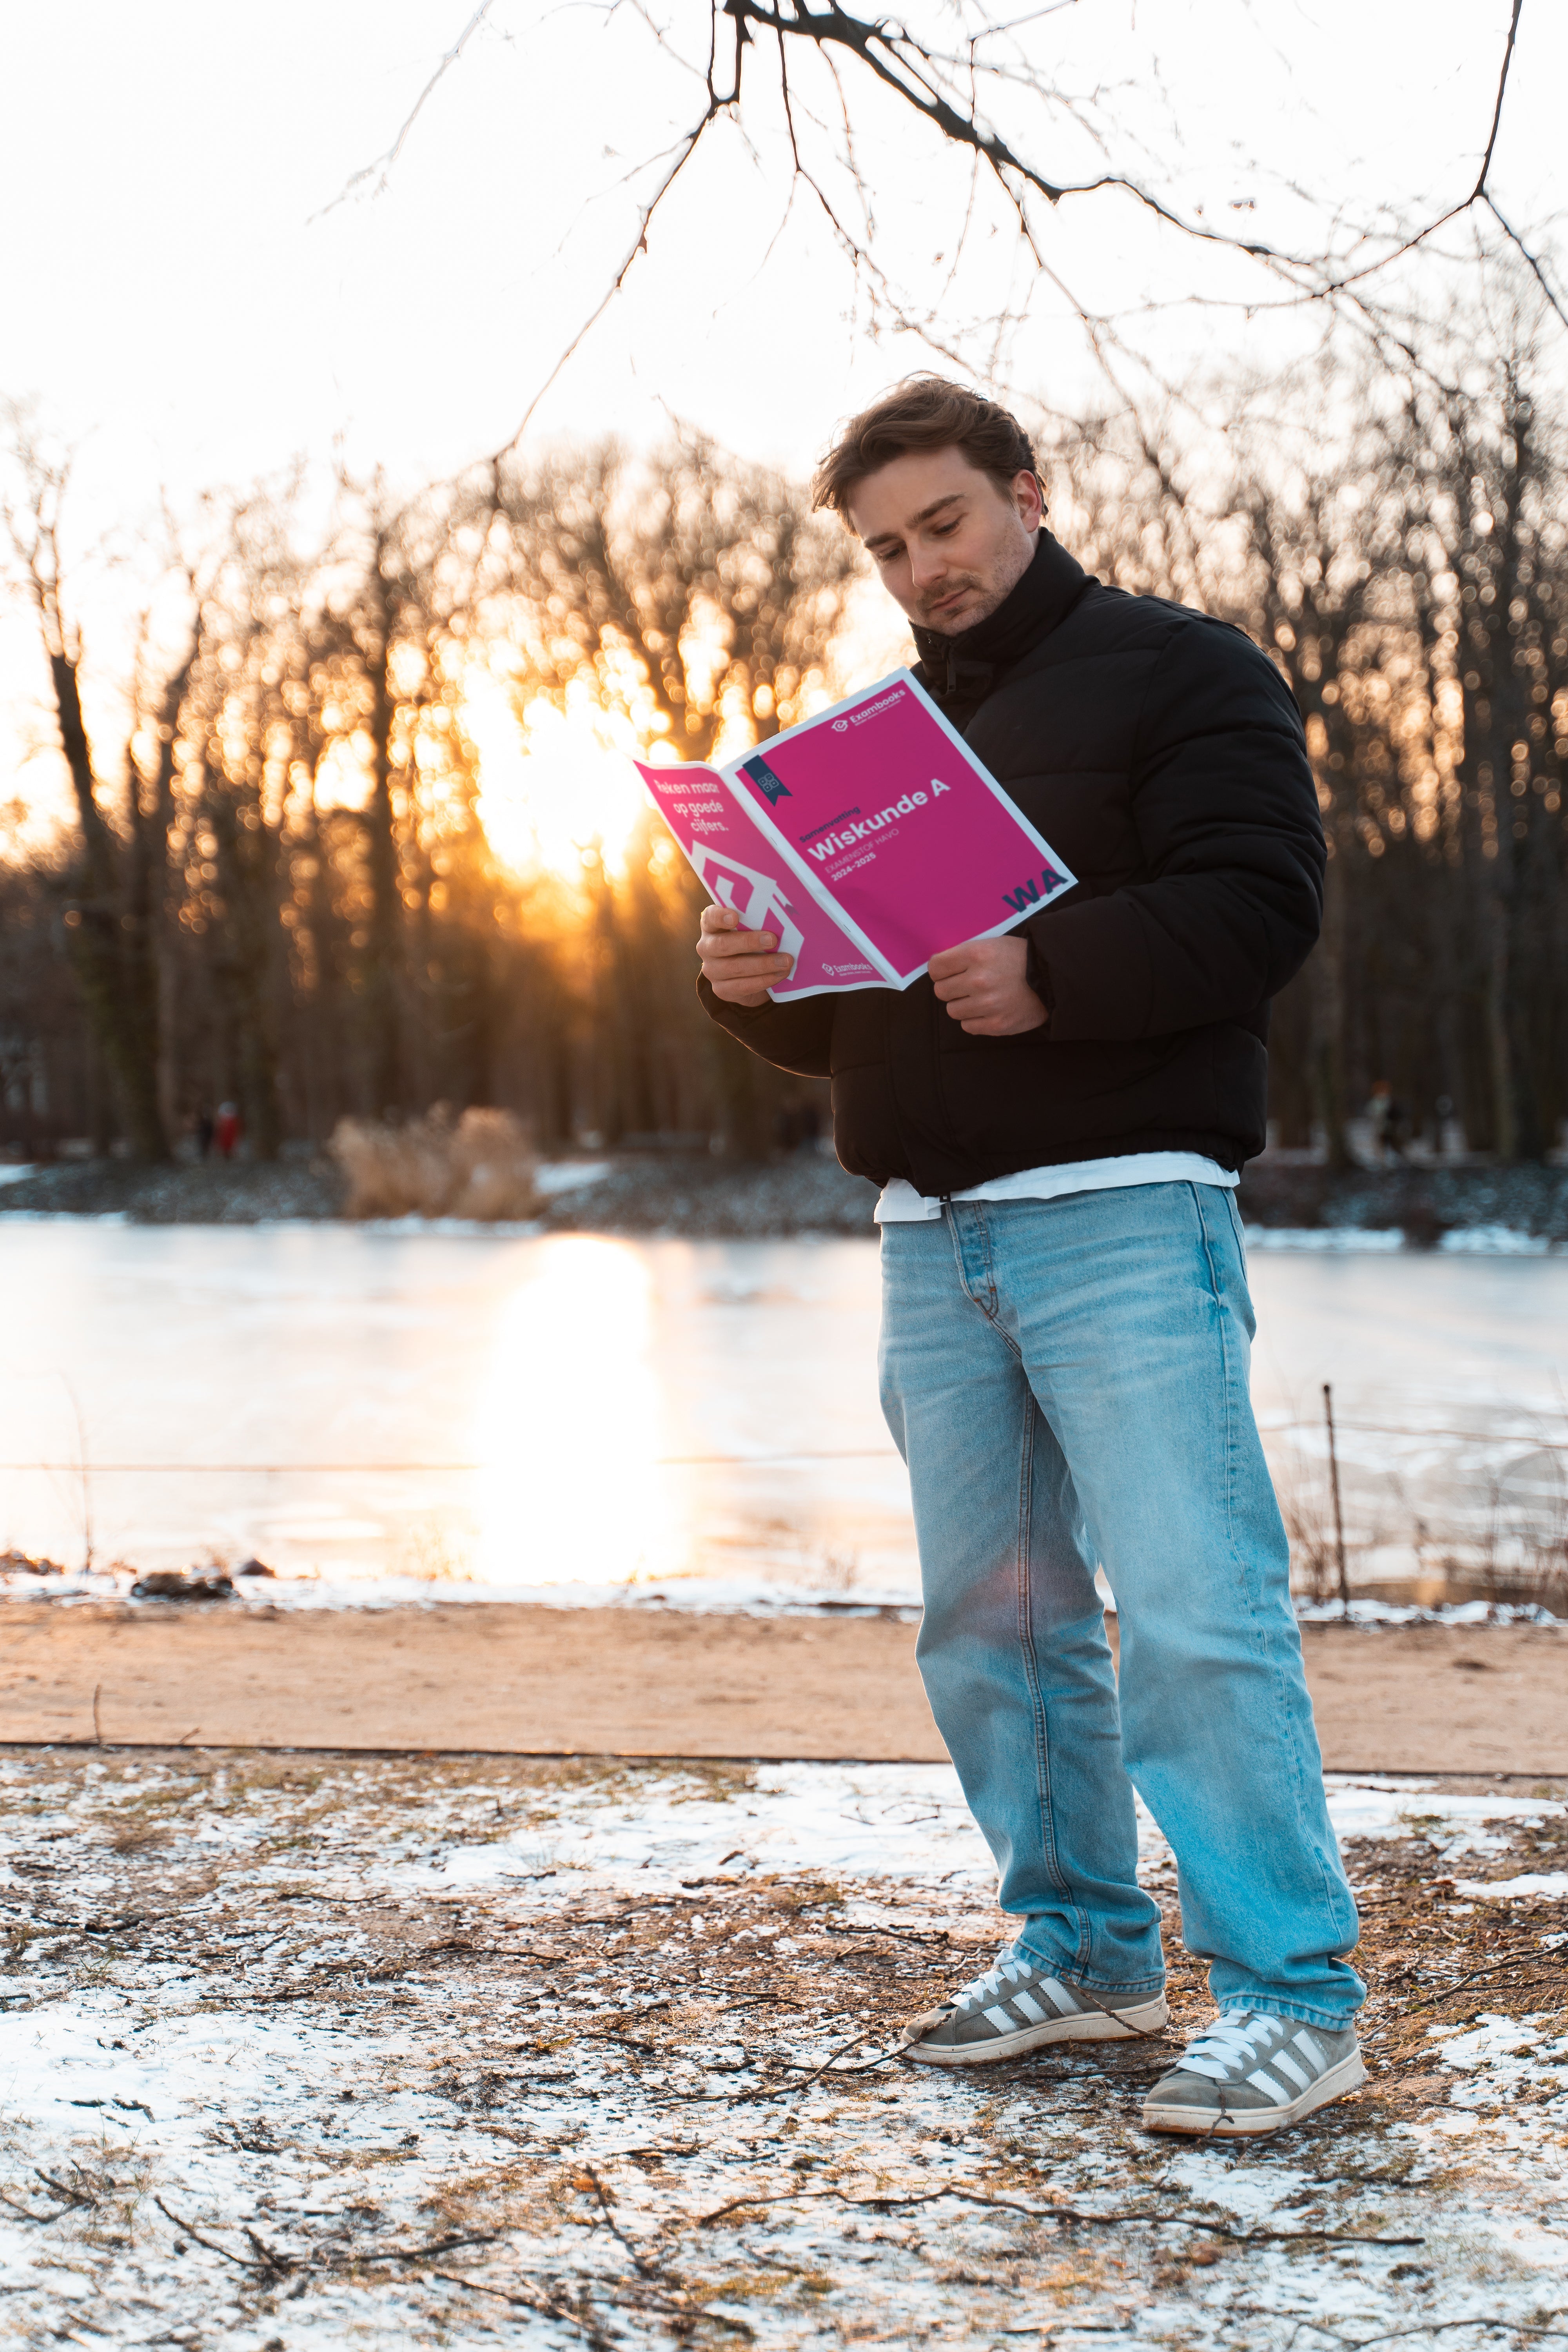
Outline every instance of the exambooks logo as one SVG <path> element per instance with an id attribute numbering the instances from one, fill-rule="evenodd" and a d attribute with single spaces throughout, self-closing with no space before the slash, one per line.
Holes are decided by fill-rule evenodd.
<path id="1" fill-rule="evenodd" d="M 909 815 L 952 790 L 939 780 L 932 779 L 930 791 L 917 791 L 904 795 L 880 812 L 828 835 L 820 843 L 808 845 L 809 855 L 819 863 L 832 856 L 849 849 L 902 816 Z"/>

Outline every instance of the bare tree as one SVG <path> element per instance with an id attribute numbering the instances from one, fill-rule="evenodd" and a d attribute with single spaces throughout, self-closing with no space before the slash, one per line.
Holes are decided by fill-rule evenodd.
<path id="1" fill-rule="evenodd" d="M 526 662 L 516 690 L 523 703 L 542 694 L 563 701 L 585 680 L 598 703 L 635 717 L 639 731 L 697 761 L 712 758 L 721 740 L 765 740 L 800 714 L 823 672 L 860 558 L 847 533 L 812 512 L 802 490 L 766 470 L 740 465 L 700 437 L 686 437 L 643 459 L 609 444 L 583 454 L 499 468 L 492 491 L 500 519 L 489 541 L 490 585 L 515 615 Z M 690 950 L 682 938 L 675 969 L 660 941 L 663 924 L 694 929 L 699 900 L 683 871 L 650 892 L 647 834 L 640 843 L 627 892 L 614 891 L 600 868 L 590 878 L 603 1034 L 612 1039 L 615 1071 L 596 1126 L 608 1134 L 654 1124 L 650 1091 L 659 1034 L 668 1034 L 671 983 L 690 997 Z M 775 1075 L 715 1031 L 709 1044 L 727 1147 L 751 1156 L 767 1149 L 780 1086 Z"/>
<path id="2" fill-rule="evenodd" d="M 621 855 L 513 873 L 484 838 L 480 761 L 468 728 L 476 665 L 509 681 L 520 720 L 539 698 L 585 701 L 638 743 L 708 759 L 788 725 L 823 688 L 854 566 L 851 542 L 808 515 L 800 491 L 689 440 L 647 460 L 602 448 L 510 463 L 391 516 L 353 497 L 318 545 L 278 493 L 247 499 L 203 574 L 195 656 L 126 684 L 133 721 L 126 795 L 95 777 L 75 686 L 80 646 L 61 637 L 60 708 L 79 732 L 76 815 L 62 845 L 0 874 L 6 923 L 0 1083 L 8 1133 L 29 1132 L 40 1087 L 57 1133 L 93 1131 L 102 1069 L 139 1049 L 148 1100 L 163 1053 L 166 1121 L 201 1090 L 238 1093 L 258 1150 L 293 1131 L 324 1139 L 342 1113 L 490 1104 L 532 1119 L 543 1141 L 695 1130 L 745 1154 L 767 1150 L 787 1086 L 703 1020 L 691 986 L 697 885 L 651 820 Z M 1385 1076 L 1432 1138 L 1453 1108 L 1475 1150 L 1523 1160 L 1550 1150 L 1568 1107 L 1568 426 L 1542 346 L 1542 315 L 1523 273 L 1505 300 L 1410 341 L 1404 381 L 1370 369 L 1355 395 L 1338 380 L 1335 435 L 1314 434 L 1323 388 L 1303 380 L 1288 403 L 1235 389 L 1229 468 L 1135 415 L 1092 420 L 1052 454 L 1058 532 L 1118 585 L 1199 604 L 1245 625 L 1281 666 L 1300 703 L 1332 853 L 1323 944 L 1275 1010 L 1272 1109 L 1289 1142 L 1321 1131 L 1331 1159 L 1347 1159 L 1356 1106 Z M 395 1094 L 374 982 L 390 963 L 395 985 Z M 13 516 L 52 611 L 49 543 L 33 543 L 25 508 Z M 144 942 L 161 930 L 162 1022 Z"/>
<path id="3" fill-rule="evenodd" d="M 1231 257 L 1254 278 L 1240 298 L 1248 308 L 1322 304 L 1384 337 L 1379 289 L 1398 264 L 1465 220 L 1521 257 L 1561 322 L 1568 326 L 1568 306 L 1543 248 L 1500 208 L 1492 176 L 1524 0 L 1500 0 L 1484 95 L 1478 95 L 1474 172 L 1461 165 L 1447 202 L 1429 204 L 1388 189 L 1369 219 L 1354 219 L 1336 191 L 1291 185 L 1289 196 L 1322 224 L 1320 239 L 1290 247 L 1249 227 L 1255 196 L 1210 208 L 1178 193 L 1181 125 L 1168 124 L 1163 150 L 1151 148 L 1125 118 L 1120 77 L 1076 79 L 1064 37 L 1068 0 L 1000 15 L 983 0 L 961 0 L 922 17 L 864 16 L 830 0 L 652 0 L 618 15 L 623 40 L 647 30 L 690 78 L 692 106 L 668 139 L 634 163 L 626 183 L 645 188 L 622 261 L 596 289 L 581 325 L 534 394 L 509 447 L 521 440 L 542 395 L 620 292 L 648 246 L 669 193 L 725 127 L 739 131 L 754 163 L 768 150 L 768 127 L 782 121 L 787 150 L 780 226 L 799 194 L 821 211 L 869 300 L 872 324 L 913 332 L 952 357 L 952 331 L 943 315 L 958 256 L 994 227 L 1010 225 L 1026 271 L 1065 295 L 1103 362 L 1126 343 L 1124 325 L 1074 293 L 1053 258 L 1052 218 L 1064 207 L 1123 200 L 1198 250 Z M 874 176 L 861 152 L 873 128 L 887 123 L 906 151 L 967 160 L 971 184 L 958 249 L 931 284 L 901 279 L 877 224 Z M 480 0 L 454 45 L 437 61 L 385 152 L 353 175 L 344 189 L 384 187 L 432 91 L 500 12 L 500 0 Z M 1100 155 L 1100 166 L 1078 176 L 1058 159 L 1068 146 Z M 1272 184 L 1260 162 L 1243 161 L 1251 187 Z M 1200 299 L 1195 281 L 1180 291 Z"/>
<path id="4" fill-rule="evenodd" d="M 826 654 L 861 559 L 846 532 L 813 513 L 800 489 L 764 469 L 742 466 L 697 436 L 641 458 L 614 445 L 500 471 L 499 510 L 505 530 L 492 535 L 490 585 L 510 599 L 523 629 L 523 694 L 560 698 L 587 676 L 600 704 L 630 711 L 647 698 L 645 721 L 685 758 L 709 759 L 722 733 L 764 740 L 800 713 L 804 695 L 821 683 Z"/>
<path id="5" fill-rule="evenodd" d="M 143 779 L 135 752 L 136 719 L 127 752 L 121 821 L 109 815 L 83 712 L 81 687 L 82 646 L 65 587 L 60 542 L 62 512 L 69 480 L 69 457 L 51 454 L 14 409 L 14 455 L 21 492 L 4 507 L 10 543 L 36 614 L 47 667 L 58 738 L 70 782 L 76 821 L 73 854 L 64 880 L 66 950 L 94 1036 L 110 1076 L 128 1141 L 139 1158 L 166 1160 L 171 1147 L 160 1099 L 160 952 L 164 876 L 172 809 L 170 753 L 195 656 L 195 643 L 154 691 L 149 719 L 158 744 L 152 779 Z"/>
<path id="6" fill-rule="evenodd" d="M 1367 372 L 1359 386 L 1314 375 L 1261 396 L 1238 386 L 1228 400 L 1236 463 L 1222 474 L 1173 436 L 1123 415 L 1063 436 L 1071 534 L 1085 559 L 1132 591 L 1173 595 L 1239 621 L 1280 665 L 1302 710 L 1331 851 L 1321 944 L 1276 1010 L 1270 1101 L 1288 1140 L 1302 1144 L 1315 1125 L 1332 1165 L 1348 1165 L 1350 1122 L 1374 1080 L 1387 1076 L 1435 1136 L 1445 1099 L 1474 1145 L 1507 1160 L 1536 1160 L 1551 1148 L 1568 1101 L 1568 935 L 1564 924 L 1563 769 L 1568 758 L 1568 530 L 1563 524 L 1568 450 L 1541 345 L 1543 307 L 1524 272 L 1484 310 L 1407 339 L 1405 378 Z M 1291 420 L 1334 414 L 1328 436 Z"/>

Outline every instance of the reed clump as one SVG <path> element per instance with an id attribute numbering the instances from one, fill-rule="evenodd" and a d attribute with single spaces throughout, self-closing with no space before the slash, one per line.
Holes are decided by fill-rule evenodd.
<path id="1" fill-rule="evenodd" d="M 535 1181 L 536 1156 L 524 1127 L 504 1109 L 469 1108 L 458 1117 L 441 1103 L 425 1116 L 396 1125 L 352 1118 L 341 1120 L 327 1148 L 346 1179 L 345 1212 L 350 1217 L 449 1216 L 485 1222 L 530 1217 L 541 1205 Z"/>

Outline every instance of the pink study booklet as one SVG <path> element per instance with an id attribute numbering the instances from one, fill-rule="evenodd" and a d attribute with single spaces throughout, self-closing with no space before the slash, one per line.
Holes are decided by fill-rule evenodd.
<path id="1" fill-rule="evenodd" d="M 714 901 L 735 908 L 746 929 L 773 930 L 795 961 L 789 979 L 769 992 L 779 1002 L 844 989 L 908 985 L 923 973 L 931 955 L 968 940 L 1001 935 L 1074 886 L 1075 877 L 1026 819 L 906 668 L 720 767 L 637 765 L 649 795 Z"/>

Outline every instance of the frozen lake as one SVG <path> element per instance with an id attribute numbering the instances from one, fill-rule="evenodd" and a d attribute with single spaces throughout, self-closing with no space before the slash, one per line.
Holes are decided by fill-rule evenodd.
<path id="1" fill-rule="evenodd" d="M 463 1595 L 654 1596 L 745 1602 L 795 1593 L 849 1601 L 912 1598 L 917 1582 L 903 1471 L 887 1439 L 875 1396 L 878 1255 L 873 1241 L 696 1242 L 388 1233 L 334 1226 L 142 1228 L 68 1221 L 0 1225 L 0 1296 L 5 1300 L 0 1539 L 78 1566 L 89 1534 L 96 1559 L 149 1568 L 258 1556 L 281 1572 L 357 1588 L 410 1578 Z M 1568 1259 L 1257 1252 L 1251 1267 L 1260 1321 L 1253 1382 L 1283 1491 L 1321 1480 L 1321 1382 L 1333 1381 L 1355 1538 L 1376 1542 L 1378 1496 L 1440 1486 L 1464 1461 L 1505 1458 L 1441 1432 L 1510 1433 L 1562 1440 L 1568 1359 Z"/>

